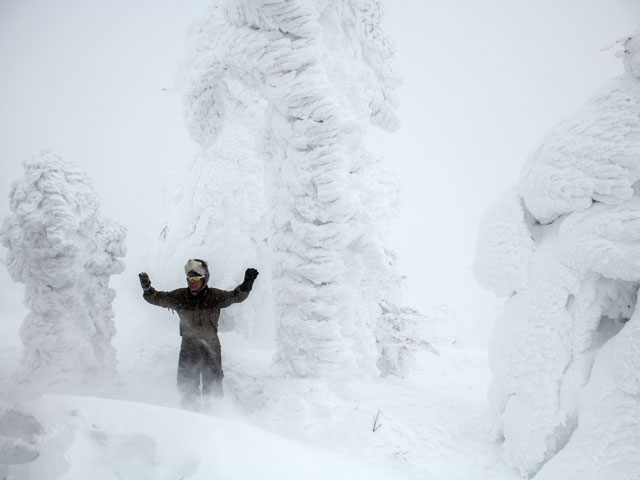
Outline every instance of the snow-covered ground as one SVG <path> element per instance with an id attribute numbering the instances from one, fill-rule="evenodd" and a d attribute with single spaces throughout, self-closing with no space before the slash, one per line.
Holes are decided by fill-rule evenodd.
<path id="1" fill-rule="evenodd" d="M 335 453 L 315 449 L 274 434 L 234 417 L 224 410 L 217 415 L 205 416 L 179 410 L 103 398 L 81 397 L 45 396 L 41 400 L 24 406 L 24 410 L 9 410 L 0 417 L 0 426 L 14 435 L 11 446 L 5 446 L 1 453 L 5 459 L 23 463 L 4 469 L 2 478 L 73 479 L 148 479 L 167 480 L 183 478 L 198 479 L 223 478 L 260 478 L 271 479 L 294 478 L 324 479 L 329 478 L 361 478 L 384 479 L 394 478 L 391 472 L 361 463 Z"/>
<path id="2" fill-rule="evenodd" d="M 160 478 L 316 478 L 515 479 L 520 477 L 501 463 L 499 446 L 491 442 L 485 393 L 489 378 L 485 349 L 469 348 L 461 338 L 452 337 L 449 345 L 440 348 L 437 353 L 424 349 L 410 375 L 403 379 L 395 377 L 330 384 L 325 381 L 275 377 L 268 371 L 273 351 L 265 346 L 250 343 L 235 333 L 222 334 L 225 377 L 225 397 L 204 413 L 181 411 L 174 383 L 179 340 L 175 316 L 165 311 L 158 312 L 133 296 L 127 300 L 132 315 L 119 317 L 118 326 L 122 335 L 116 343 L 119 355 L 122 384 L 113 391 L 112 399 L 68 396 L 46 396 L 8 406 L 0 418 L 1 463 L 29 462 L 1 467 L 7 479 Z"/>
<path id="3" fill-rule="evenodd" d="M 461 332 L 440 315 L 440 336 L 437 354 L 428 348 L 420 352 L 409 376 L 328 384 L 324 381 L 278 377 L 268 371 L 274 351 L 270 345 L 252 343 L 236 333 L 222 334 L 225 397 L 203 414 L 181 410 L 175 379 L 180 341 L 177 316 L 146 304 L 138 290 L 119 289 L 115 305 L 117 335 L 114 339 L 121 381 L 106 398 L 48 395 L 27 401 L 12 400 L 8 376 L 18 365 L 21 349 L 17 330 L 27 310 L 21 304 L 21 288 L 13 283 L 12 296 L 4 298 L 0 340 L 0 391 L 5 392 L 0 402 L 0 477 L 9 480 L 44 479 L 94 479 L 305 478 L 458 479 L 489 480 L 516 479 L 520 476 L 501 462 L 499 445 L 491 441 L 486 391 L 490 379 L 485 349 L 474 346 L 466 332 Z M 0 279 L 10 286 L 5 269 Z"/>

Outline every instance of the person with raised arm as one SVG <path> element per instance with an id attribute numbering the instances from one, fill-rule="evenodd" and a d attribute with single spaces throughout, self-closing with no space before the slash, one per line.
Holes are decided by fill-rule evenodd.
<path id="1" fill-rule="evenodd" d="M 180 333 L 182 340 L 178 363 L 177 386 L 182 398 L 182 407 L 190 409 L 198 409 L 198 399 L 201 393 L 205 400 L 211 396 L 221 397 L 223 393 L 222 386 L 223 372 L 221 362 L 221 347 L 218 335 L 218 322 L 221 309 L 243 301 L 247 298 L 259 273 L 255 268 L 248 268 L 245 273 L 244 281 L 233 290 L 228 291 L 208 286 L 209 272 L 207 263 L 200 259 L 188 259 L 184 269 L 186 274 L 187 288 L 181 288 L 171 291 L 159 291 L 152 287 L 148 274 L 144 272 L 139 274 L 144 299 L 149 303 L 176 311 L 180 320 Z"/>

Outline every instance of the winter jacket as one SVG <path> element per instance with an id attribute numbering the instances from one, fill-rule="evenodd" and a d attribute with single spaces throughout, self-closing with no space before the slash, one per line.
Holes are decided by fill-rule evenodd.
<path id="1" fill-rule="evenodd" d="M 249 293 L 244 291 L 237 287 L 232 291 L 228 291 L 207 287 L 194 296 L 188 288 L 181 288 L 169 292 L 157 291 L 152 287 L 143 293 L 143 297 L 148 303 L 177 311 L 180 321 L 180 335 L 186 338 L 205 338 L 217 337 L 220 309 L 245 300 Z"/>

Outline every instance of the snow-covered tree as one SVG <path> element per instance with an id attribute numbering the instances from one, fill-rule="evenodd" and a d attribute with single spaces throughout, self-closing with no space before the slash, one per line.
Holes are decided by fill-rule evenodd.
<path id="1" fill-rule="evenodd" d="M 640 338 L 636 305 L 640 274 L 640 67 L 640 36 L 624 41 L 625 74 L 612 80 L 581 112 L 557 126 L 525 162 L 517 189 L 498 200 L 487 213 L 478 239 L 475 269 L 480 284 L 500 295 L 508 296 L 502 316 L 497 323 L 490 347 L 490 364 L 493 375 L 489 398 L 495 415 L 496 434 L 504 440 L 505 461 L 529 477 L 537 472 L 536 479 L 636 479 L 640 470 Z"/>
<path id="2" fill-rule="evenodd" d="M 38 155 L 24 162 L 25 175 L 13 184 L 10 196 L 10 207 L 13 214 L 5 219 L 0 230 L 0 239 L 7 250 L 7 267 L 13 280 L 25 284 L 25 304 L 30 310 L 21 327 L 20 333 L 24 348 L 24 357 L 16 376 L 20 388 L 38 391 L 87 391 L 116 379 L 115 353 L 111 343 L 115 330 L 111 305 L 116 293 L 108 285 L 110 276 L 124 271 L 124 264 L 117 258 L 125 255 L 125 229 L 100 217 L 98 199 L 85 172 L 51 151 L 43 151 Z"/>
<path id="3" fill-rule="evenodd" d="M 390 131 L 396 128 L 394 90 L 399 81 L 390 66 L 392 47 L 381 31 L 381 6 L 377 0 L 340 0 L 323 3 L 309 0 L 232 0 L 219 2 L 195 29 L 183 83 L 187 127 L 203 151 L 189 169 L 171 200 L 178 207 L 164 229 L 163 257 L 168 258 L 177 252 L 187 259 L 196 248 L 220 274 L 216 281 L 228 286 L 248 264 L 256 264 L 262 273 L 249 303 L 254 310 L 239 311 L 235 326 L 275 318 L 278 364 L 291 374 L 318 376 L 359 372 L 377 373 L 380 363 L 390 373 L 400 369 L 400 356 L 384 346 L 390 341 L 401 345 L 418 320 L 416 316 L 398 308 L 400 278 L 395 270 L 393 254 L 384 248 L 384 239 L 396 207 L 397 184 L 379 160 L 366 151 L 363 142 L 370 123 Z M 381 324 L 395 321 L 394 328 Z"/>

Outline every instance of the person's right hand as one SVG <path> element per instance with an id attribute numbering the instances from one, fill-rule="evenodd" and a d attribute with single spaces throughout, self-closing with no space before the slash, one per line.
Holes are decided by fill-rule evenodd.
<path id="1" fill-rule="evenodd" d="M 140 283 L 143 290 L 146 291 L 151 287 L 151 282 L 147 273 L 143 272 L 139 274 Z"/>

